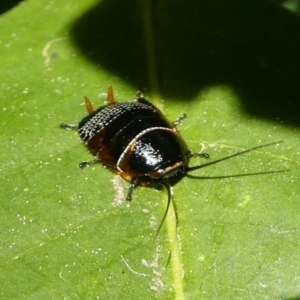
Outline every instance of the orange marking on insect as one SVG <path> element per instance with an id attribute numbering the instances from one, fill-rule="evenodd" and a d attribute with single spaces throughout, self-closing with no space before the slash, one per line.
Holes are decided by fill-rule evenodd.
<path id="1" fill-rule="evenodd" d="M 107 95 L 107 104 L 109 105 L 115 103 L 113 90 L 111 86 L 109 88 L 108 86 Z"/>
<path id="2" fill-rule="evenodd" d="M 94 111 L 92 104 L 88 97 L 84 97 L 85 103 L 86 108 L 89 114 L 91 115 Z"/>

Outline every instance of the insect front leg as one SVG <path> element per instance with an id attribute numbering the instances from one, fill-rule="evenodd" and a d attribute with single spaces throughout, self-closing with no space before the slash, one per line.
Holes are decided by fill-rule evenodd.
<path id="1" fill-rule="evenodd" d="M 209 158 L 209 154 L 207 153 L 195 153 L 191 152 L 187 157 L 189 158 L 196 157 L 204 158 L 208 159 Z"/>
<path id="2" fill-rule="evenodd" d="M 88 161 L 80 162 L 78 166 L 78 167 L 82 169 L 91 165 L 92 164 L 99 162 L 100 160 L 96 155 L 92 160 Z"/>
<path id="3" fill-rule="evenodd" d="M 186 117 L 187 119 L 187 114 L 183 113 L 173 122 L 172 123 L 173 126 L 176 127 L 182 124 L 182 122 Z"/>
<path id="4" fill-rule="evenodd" d="M 132 194 L 134 189 L 137 185 L 138 182 L 136 177 L 132 177 L 129 187 L 129 188 L 126 198 L 127 201 L 131 201 L 132 199 Z"/>

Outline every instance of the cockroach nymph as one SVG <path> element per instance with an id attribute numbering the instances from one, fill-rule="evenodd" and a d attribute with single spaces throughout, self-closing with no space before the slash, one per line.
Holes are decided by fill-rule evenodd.
<path id="1" fill-rule="evenodd" d="M 195 153 L 190 151 L 185 141 L 176 128 L 187 115 L 183 114 L 175 121 L 171 123 L 159 109 L 145 99 L 142 93 L 138 92 L 136 102 L 125 102 L 119 103 L 115 102 L 112 88 L 109 86 L 107 94 L 107 104 L 94 110 L 89 99 L 85 97 L 86 108 L 89 114 L 80 121 L 78 126 L 61 123 L 59 127 L 71 130 L 76 130 L 88 149 L 94 157 L 92 161 L 80 163 L 78 167 L 82 168 L 92 163 L 99 162 L 113 172 L 130 182 L 129 188 L 126 200 L 131 200 L 134 188 L 138 186 L 148 186 L 156 188 L 165 187 L 168 195 L 167 207 L 162 221 L 158 229 L 158 233 L 167 214 L 171 200 L 171 186 L 176 183 L 190 172 L 203 168 L 251 151 L 268 146 L 277 144 L 281 142 L 274 142 L 261 145 L 209 162 L 195 166 L 189 167 L 190 158 L 196 157 L 209 158 L 208 153 Z"/>

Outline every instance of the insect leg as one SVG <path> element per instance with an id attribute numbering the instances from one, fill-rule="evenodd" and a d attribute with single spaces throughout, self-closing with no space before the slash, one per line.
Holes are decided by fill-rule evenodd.
<path id="1" fill-rule="evenodd" d="M 99 162 L 101 160 L 96 156 L 92 159 L 94 160 L 88 161 L 80 162 L 78 166 L 78 167 L 82 169 L 86 167 L 91 165 L 92 164 Z"/>
<path id="2" fill-rule="evenodd" d="M 63 123 L 60 123 L 60 128 L 61 128 L 69 130 L 76 130 L 79 128 L 75 125 Z"/>
<path id="3" fill-rule="evenodd" d="M 183 113 L 173 122 L 172 123 L 174 127 L 176 127 L 180 125 L 181 125 L 182 121 L 186 118 L 187 118 L 187 115 L 184 113 Z"/>
<path id="4" fill-rule="evenodd" d="M 129 187 L 129 188 L 126 198 L 127 201 L 131 201 L 132 200 L 132 196 L 133 190 L 137 185 L 137 179 L 136 177 L 132 177 Z"/>
<path id="5" fill-rule="evenodd" d="M 204 158 L 208 159 L 209 158 L 209 154 L 207 153 L 190 153 L 188 156 L 188 158 L 197 157 Z"/>
<path id="6" fill-rule="evenodd" d="M 137 101 L 145 100 L 143 93 L 141 91 L 137 91 L 136 96 Z"/>

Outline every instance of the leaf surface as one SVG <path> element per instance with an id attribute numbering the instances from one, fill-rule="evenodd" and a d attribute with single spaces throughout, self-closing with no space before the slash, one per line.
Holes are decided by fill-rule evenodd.
<path id="1" fill-rule="evenodd" d="M 20 4 L 0 16 L 1 103 L 0 110 L 1 129 L 1 202 L 0 206 L 1 244 L 0 293 L 3 299 L 120 299 L 220 299 L 288 299 L 299 296 L 299 247 L 300 213 L 299 134 L 297 120 L 281 122 L 273 114 L 267 116 L 247 112 L 243 104 L 244 94 L 234 85 L 218 79 L 210 84 L 193 81 L 182 82 L 179 75 L 182 62 L 171 53 L 169 59 L 161 46 L 163 41 L 156 31 L 162 19 L 148 1 L 137 5 L 143 19 L 137 19 L 146 50 L 137 51 L 129 43 L 116 49 L 112 45 L 124 42 L 121 35 L 116 35 L 113 27 L 106 27 L 106 39 L 100 39 L 105 29 L 96 27 L 99 34 L 95 44 L 100 45 L 103 52 L 97 54 L 98 65 L 92 53 L 82 51 L 75 29 L 92 13 L 101 13 L 103 22 L 116 25 L 120 11 L 116 6 L 115 19 L 105 11 L 107 7 L 117 5 L 119 1 L 53 1 L 31 0 Z M 79 162 L 91 159 L 90 155 L 80 142 L 77 134 L 59 129 L 60 122 L 77 123 L 86 115 L 82 96 L 89 96 L 96 108 L 105 102 L 106 88 L 113 85 L 117 101 L 133 100 L 137 88 L 147 88 L 145 94 L 160 107 L 170 120 L 174 120 L 183 112 L 189 116 L 178 129 L 193 152 L 209 152 L 211 161 L 260 144 L 284 140 L 282 144 L 264 148 L 194 172 L 194 176 L 207 177 L 200 179 L 185 178 L 173 188 L 175 208 L 171 207 L 158 238 L 154 238 L 166 207 L 167 192 L 142 187 L 135 189 L 132 204 L 124 201 L 129 184 L 97 164 L 82 170 L 76 168 Z M 203 163 L 203 159 L 193 158 L 191 166 Z M 177 28 L 169 15 L 165 24 Z M 125 60 L 132 55 L 145 60 Z M 120 57 L 110 57 L 110 53 L 120 53 Z M 161 13 L 168 10 L 162 7 Z"/>

